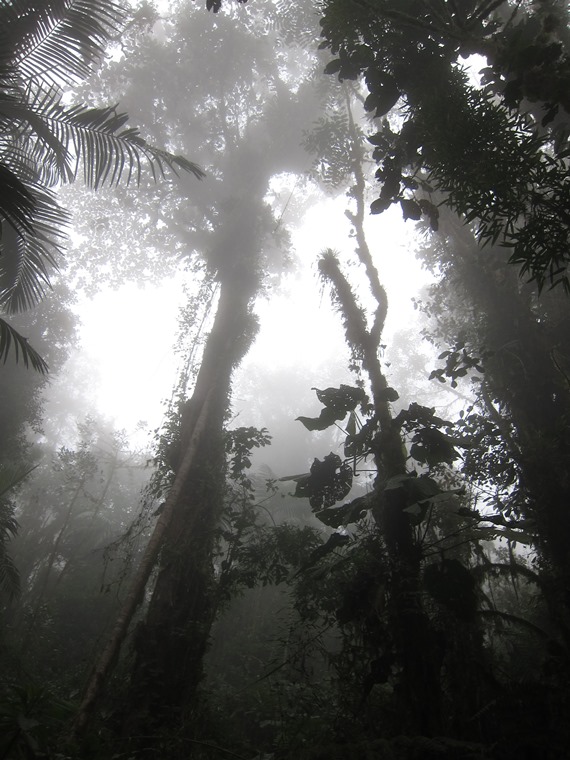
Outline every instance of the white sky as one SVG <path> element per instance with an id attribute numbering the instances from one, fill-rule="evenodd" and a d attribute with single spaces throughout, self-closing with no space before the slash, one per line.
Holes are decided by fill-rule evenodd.
<path id="1" fill-rule="evenodd" d="M 178 357 L 174 355 L 173 346 L 178 329 L 177 316 L 184 299 L 180 282 L 174 278 L 152 287 L 126 284 L 117 291 L 108 290 L 81 304 L 78 310 L 82 323 L 78 352 L 64 372 L 78 372 L 77 367 L 90 367 L 86 413 L 94 406 L 117 426 L 132 434 L 142 420 L 153 430 L 161 425 L 165 400 L 169 399 L 179 371 Z M 302 225 L 293 233 L 293 250 L 301 264 L 296 274 L 285 279 L 279 293 L 259 302 L 256 310 L 263 327 L 244 363 L 245 372 L 250 365 L 283 367 L 292 362 L 306 368 L 309 387 L 319 381 L 310 372 L 330 359 L 337 365 L 339 352 L 345 352 L 340 316 L 332 312 L 328 293 L 323 293 L 317 277 L 316 262 L 319 253 L 328 247 L 349 255 L 354 242 L 349 236 L 350 225 L 344 214 L 348 199 L 343 195 L 338 198 L 322 201 L 305 215 Z M 369 243 L 381 280 L 389 294 L 389 311 L 383 338 L 389 344 L 391 334 L 418 321 L 410 300 L 429 278 L 414 257 L 414 224 L 403 220 L 400 208 L 398 204 L 383 214 L 366 218 Z M 359 281 L 358 270 L 354 268 L 348 272 L 351 281 Z"/>
<path id="2" fill-rule="evenodd" d="M 140 421 L 146 421 L 151 431 L 161 424 L 164 412 L 163 402 L 169 398 L 177 379 L 178 359 L 173 352 L 178 310 L 183 301 L 180 282 L 165 281 L 157 286 L 141 288 L 128 283 L 117 291 L 107 291 L 80 305 L 79 312 L 82 323 L 80 334 L 80 365 L 92 367 L 89 384 L 90 401 L 118 427 L 132 434 Z M 319 253 L 327 247 L 349 253 L 353 242 L 348 236 L 349 224 L 344 214 L 346 199 L 342 196 L 321 202 L 306 214 L 302 226 L 293 234 L 293 249 L 300 263 L 299 270 L 284 281 L 281 292 L 261 301 L 257 308 L 262 328 L 244 363 L 245 369 L 252 364 L 269 366 L 274 370 L 292 363 L 306 368 L 308 388 L 320 381 L 310 372 L 330 358 L 337 365 L 339 352 L 345 351 L 340 317 L 332 312 L 328 293 L 323 293 L 317 278 L 316 261 Z M 391 334 L 417 318 L 410 301 L 427 278 L 414 256 L 414 227 L 411 222 L 405 223 L 398 205 L 382 215 L 368 218 L 370 246 L 383 283 L 388 289 L 390 306 L 384 338 L 387 342 Z M 357 270 L 351 270 L 351 278 L 358 276 Z"/>

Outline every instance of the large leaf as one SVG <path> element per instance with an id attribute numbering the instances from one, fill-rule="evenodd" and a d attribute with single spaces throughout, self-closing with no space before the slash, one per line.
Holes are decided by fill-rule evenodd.
<path id="1" fill-rule="evenodd" d="M 326 543 L 316 548 L 311 554 L 308 561 L 301 569 L 301 571 L 305 571 L 314 565 L 325 556 L 333 552 L 338 548 L 347 544 L 350 542 L 350 537 L 345 534 L 336 532 L 331 534 Z"/>
<path id="2" fill-rule="evenodd" d="M 453 494 L 462 493 L 461 489 L 453 489 L 443 492 L 435 480 L 424 475 L 419 476 L 408 474 L 402 474 L 389 479 L 384 489 L 393 503 L 397 503 L 403 512 L 407 513 L 411 524 L 418 525 L 423 521 L 430 508 L 439 501 L 447 501 Z"/>
<path id="3" fill-rule="evenodd" d="M 460 455 L 455 448 L 449 437 L 436 428 L 426 427 L 418 430 L 413 437 L 413 442 L 410 449 L 410 455 L 419 462 L 431 466 L 435 466 L 442 463 L 452 464 Z"/>
<path id="4" fill-rule="evenodd" d="M 339 388 L 329 388 L 322 390 L 314 388 L 318 399 L 325 407 L 321 412 L 319 418 L 312 418 L 300 416 L 296 419 L 301 422 L 309 431 L 319 430 L 323 430 L 340 420 L 344 419 L 348 413 L 353 411 L 358 405 L 366 402 L 367 396 L 362 388 L 342 384 Z"/>
<path id="5" fill-rule="evenodd" d="M 30 228 L 30 218 L 34 212 L 35 202 L 33 197 L 26 186 L 6 163 L 0 161 L 0 218 L 6 219 L 11 225 L 17 229 Z"/>
<path id="6" fill-rule="evenodd" d="M 371 506 L 370 502 L 371 494 L 362 497 L 358 497 L 352 501 L 339 507 L 330 507 L 316 512 L 315 514 L 318 519 L 326 525 L 336 529 L 356 522 L 364 517 L 367 511 Z"/>
<path id="7" fill-rule="evenodd" d="M 339 456 L 331 452 L 323 461 L 315 459 L 310 469 L 310 474 L 298 479 L 295 493 L 295 497 L 308 498 L 310 505 L 315 510 L 324 507 L 329 507 L 346 496 L 349 492 L 352 485 L 353 474 L 350 466 L 342 462 Z"/>
<path id="8" fill-rule="evenodd" d="M 149 145 L 136 128 L 123 129 L 129 116 L 117 112 L 115 107 L 99 108 L 95 109 L 82 106 L 76 106 L 69 109 L 59 108 L 59 113 L 51 122 L 55 133 L 70 146 L 77 155 L 77 159 L 73 175 L 77 175 L 79 166 L 83 165 L 83 175 L 86 182 L 90 187 L 97 188 L 106 184 L 116 185 L 122 181 L 129 185 L 133 179 L 136 183 L 140 182 L 143 160 L 147 163 L 154 179 L 164 175 L 167 168 L 176 173 L 179 169 L 191 173 L 198 178 L 205 176 L 203 171 L 195 164 L 183 157 Z"/>
<path id="9" fill-rule="evenodd" d="M 136 128 L 125 128 L 128 120 L 127 114 L 118 112 L 116 106 L 95 108 L 79 105 L 69 107 L 62 104 L 60 90 L 53 88 L 37 90 L 30 102 L 16 102 L 12 99 L 0 100 L 0 118 L 21 125 L 18 135 L 20 144 L 27 145 L 30 153 L 44 166 L 42 180 L 48 184 L 54 184 L 59 181 L 70 182 L 83 170 L 83 178 L 88 186 L 96 189 L 104 185 L 130 184 L 133 180 L 138 183 L 141 177 L 143 162 L 147 164 L 154 179 L 165 174 L 167 168 L 175 172 L 182 170 L 193 173 L 199 179 L 205 174 L 197 165 L 182 157 L 149 145 Z"/>
<path id="10" fill-rule="evenodd" d="M 126 15 L 120 5 L 110 0 L 13 0 L 0 5 L 0 132 L 3 138 L 0 147 L 0 308 L 9 313 L 30 307 L 40 299 L 49 285 L 50 269 L 56 266 L 63 241 L 68 217 L 48 189 L 62 182 L 70 182 L 80 174 L 92 188 L 140 181 L 143 166 L 147 165 L 155 180 L 167 170 L 192 172 L 198 179 L 204 175 L 200 168 L 183 157 L 149 145 L 135 128 L 126 127 L 127 117 L 114 107 L 90 108 L 83 105 L 69 107 L 62 103 L 62 84 L 86 77 L 111 40 L 118 35 Z M 9 349 L 8 341 L 18 345 L 9 331 L 4 330 L 4 353 Z"/>
<path id="11" fill-rule="evenodd" d="M 59 258 L 65 238 L 65 228 L 69 219 L 68 213 L 59 206 L 53 193 L 36 185 L 35 187 L 24 183 L 34 201 L 33 211 L 27 221 L 26 226 L 16 227 L 0 218 L 0 307 L 9 313 L 20 311 L 31 307 L 39 301 L 49 287 L 50 269 L 57 268 Z"/>

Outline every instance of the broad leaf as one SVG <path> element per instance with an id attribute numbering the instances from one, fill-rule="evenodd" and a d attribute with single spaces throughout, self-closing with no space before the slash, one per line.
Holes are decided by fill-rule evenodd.
<path id="1" fill-rule="evenodd" d="M 363 497 L 359 497 L 350 502 L 339 507 L 331 507 L 316 512 L 315 516 L 326 525 L 336 529 L 354 523 L 363 518 L 370 507 L 370 498 L 368 495 Z"/>
<path id="2" fill-rule="evenodd" d="M 295 419 L 299 421 L 310 431 L 326 429 L 337 421 L 344 419 L 349 412 L 353 412 L 358 405 L 366 402 L 367 397 L 362 388 L 341 385 L 340 388 L 328 388 L 324 390 L 313 388 L 319 400 L 325 407 L 321 412 L 319 418 L 312 418 L 301 416 Z"/>
<path id="3" fill-rule="evenodd" d="M 311 506 L 315 510 L 325 507 L 329 507 L 346 496 L 349 492 L 352 485 L 353 474 L 350 466 L 345 463 L 335 454 L 331 452 L 323 461 L 315 459 L 310 470 L 310 474 L 297 481 L 295 497 L 308 498 Z"/>

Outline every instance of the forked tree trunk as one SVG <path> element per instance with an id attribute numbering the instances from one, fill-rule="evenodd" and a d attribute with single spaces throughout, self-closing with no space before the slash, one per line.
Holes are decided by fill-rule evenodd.
<path id="1" fill-rule="evenodd" d="M 427 736 L 437 735 L 442 729 L 442 690 L 440 672 L 443 655 L 437 633 L 423 607 L 421 589 L 421 549 L 417 544 L 403 500 L 403 492 L 398 489 L 385 489 L 389 479 L 407 474 L 405 449 L 399 428 L 395 425 L 385 391 L 389 387 L 378 358 L 379 344 L 387 308 L 385 291 L 376 288 L 379 299 L 375 325 L 369 331 L 361 316 L 351 287 L 341 271 L 335 256 L 329 253 L 321 261 L 320 271 L 333 287 L 344 321 L 347 340 L 361 357 L 363 368 L 369 376 L 379 433 L 374 438 L 373 452 L 378 474 L 374 483 L 375 503 L 372 511 L 378 527 L 378 535 L 384 545 L 389 569 L 385 582 L 387 602 L 386 609 L 390 621 L 389 628 L 393 645 L 392 655 L 401 667 L 398 695 L 398 711 L 408 733 Z M 381 657 L 386 651 L 386 639 L 379 629 L 368 632 L 368 644 Z"/>

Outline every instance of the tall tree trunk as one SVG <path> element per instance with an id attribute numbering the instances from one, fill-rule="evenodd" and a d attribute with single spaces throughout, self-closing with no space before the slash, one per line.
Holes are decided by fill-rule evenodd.
<path id="1" fill-rule="evenodd" d="M 201 658 L 205 650 L 211 617 L 209 610 L 209 585 L 211 581 L 211 550 L 214 530 L 220 512 L 223 483 L 223 450 L 222 427 L 228 403 L 232 371 L 247 351 L 255 334 L 256 321 L 249 309 L 251 287 L 239 287 L 235 279 L 222 282 L 214 325 L 207 341 L 194 392 L 184 411 L 181 436 L 182 453 L 177 474 L 108 641 L 93 669 L 72 728 L 72 735 L 77 738 L 84 730 L 117 658 L 135 613 L 142 600 L 148 580 L 160 554 L 160 569 L 146 620 L 138 626 L 135 645 L 136 657 L 131 686 L 130 711 L 125 718 L 125 729 L 147 734 L 149 716 L 155 726 L 166 716 L 169 723 L 195 690 L 200 678 Z"/>
<path id="2" fill-rule="evenodd" d="M 370 381 L 378 430 L 373 443 L 373 452 L 378 474 L 374 483 L 375 501 L 372 511 L 378 527 L 379 552 L 385 551 L 389 570 L 385 579 L 392 654 L 401 667 L 398 697 L 398 712 L 406 731 L 412 735 L 436 736 L 442 731 L 442 700 L 440 671 L 443 658 L 441 641 L 422 605 L 421 580 L 422 553 L 408 516 L 402 490 L 386 488 L 390 479 L 407 476 L 406 455 L 399 427 L 394 422 L 385 391 L 389 387 L 378 358 L 383 323 L 387 310 L 386 295 L 383 288 L 378 289 L 371 282 L 371 289 L 380 295 L 376 317 L 381 314 L 382 324 L 375 323 L 371 330 L 367 330 L 351 288 L 341 271 L 333 254 L 328 252 L 321 261 L 321 273 L 332 285 L 344 320 L 347 341 L 359 356 Z M 389 645 L 381 629 L 368 631 L 368 643 L 381 659 Z"/>
<path id="3" fill-rule="evenodd" d="M 355 252 L 365 269 L 370 290 L 376 302 L 374 317 L 369 329 L 349 283 L 340 270 L 336 257 L 330 252 L 324 255 L 320 264 L 321 273 L 333 286 L 336 300 L 344 320 L 347 343 L 360 359 L 370 381 L 378 432 L 372 445 L 377 474 L 374 486 L 375 506 L 372 511 L 378 525 L 378 539 L 385 549 L 390 570 L 386 582 L 389 614 L 391 622 L 393 654 L 401 666 L 400 693 L 400 711 L 409 733 L 435 736 L 442 730 L 441 667 L 443 652 L 440 639 L 422 605 L 421 582 L 422 553 L 400 495 L 400 489 L 386 489 L 389 479 L 408 475 L 406 452 L 400 429 L 394 422 L 387 392 L 389 385 L 378 357 L 388 306 L 387 293 L 381 283 L 367 241 L 364 226 L 366 208 L 365 193 L 366 185 L 363 169 L 365 157 L 360 136 L 353 120 L 349 94 L 345 90 L 347 111 L 352 139 L 352 169 L 355 182 L 350 191 L 356 203 L 356 212 L 346 214 L 353 225 L 357 244 Z M 380 657 L 385 653 L 386 641 L 377 631 L 370 633 L 370 643 Z"/>
<path id="4" fill-rule="evenodd" d="M 145 619 L 138 625 L 135 635 L 135 659 L 128 699 L 129 714 L 124 717 L 124 733 L 131 736 L 141 733 L 147 736 L 173 725 L 180 725 L 187 710 L 191 710 L 194 697 L 202 676 L 202 664 L 213 619 L 213 577 L 212 554 L 217 526 L 223 506 L 224 478 L 224 462 L 223 424 L 229 401 L 232 372 L 247 350 L 253 336 L 254 319 L 249 311 L 249 293 L 237 287 L 235 281 L 223 281 L 215 322 L 207 342 L 194 392 L 182 415 L 182 442 L 184 447 L 192 435 L 194 425 L 206 398 L 210 399 L 207 424 L 200 435 L 195 456 L 173 508 L 171 518 L 165 532 L 157 580 Z"/>
<path id="5" fill-rule="evenodd" d="M 88 724 L 90 716 L 100 698 L 106 682 L 119 656 L 121 647 L 127 635 L 131 623 L 136 611 L 143 599 L 146 586 L 157 560 L 172 513 L 184 484 L 188 473 L 192 467 L 203 431 L 207 425 L 210 400 L 209 395 L 205 400 L 195 423 L 194 430 L 185 453 L 176 479 L 163 507 L 152 535 L 147 545 L 109 637 L 94 665 L 85 687 L 82 700 L 71 726 L 69 740 L 74 741 L 80 738 Z"/>

